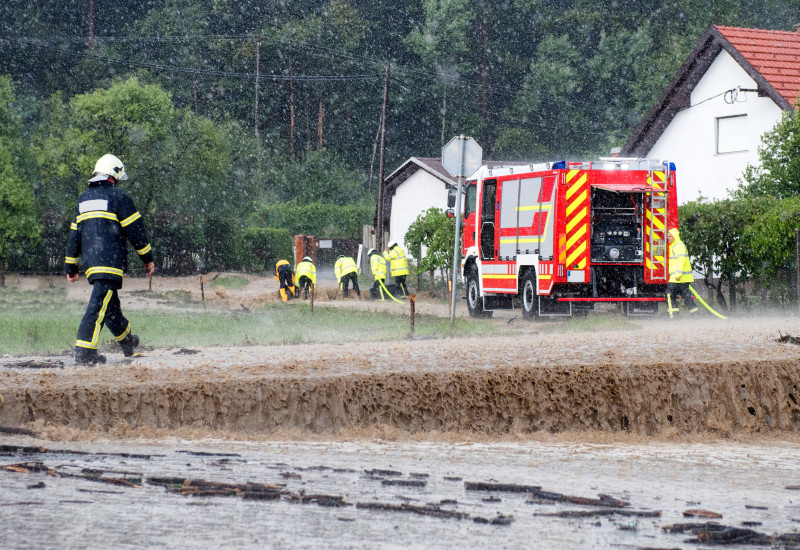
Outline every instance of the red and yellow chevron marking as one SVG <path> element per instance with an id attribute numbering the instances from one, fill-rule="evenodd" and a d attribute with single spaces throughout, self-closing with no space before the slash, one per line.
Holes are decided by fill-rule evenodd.
<path id="1" fill-rule="evenodd" d="M 655 276 L 663 276 L 665 267 L 666 239 L 666 221 L 665 208 L 657 208 L 653 210 L 648 206 L 645 211 L 646 220 L 645 227 L 645 260 L 647 269 L 656 268 Z M 665 190 L 667 186 L 665 171 L 654 171 L 652 179 L 648 177 L 648 184 L 654 188 L 653 199 L 662 198 L 665 205 L 666 203 L 666 194 L 655 192 L 660 189 Z M 661 244 L 655 245 L 655 254 L 651 254 L 650 246 L 651 238 L 652 232 L 652 242 Z"/>
<path id="2" fill-rule="evenodd" d="M 565 218 L 566 228 L 565 232 L 566 266 L 568 270 L 587 268 L 589 230 L 588 229 L 590 194 L 588 175 L 586 171 L 580 170 L 569 170 L 566 175 L 566 205 Z"/>

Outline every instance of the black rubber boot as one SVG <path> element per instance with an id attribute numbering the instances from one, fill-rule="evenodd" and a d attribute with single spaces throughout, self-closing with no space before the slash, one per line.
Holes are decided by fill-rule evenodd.
<path id="1" fill-rule="evenodd" d="M 138 336 L 134 334 L 128 334 L 123 340 L 119 341 L 119 343 L 123 351 L 124 357 L 131 357 L 134 353 L 134 349 L 139 345 L 140 341 Z"/>
<path id="2" fill-rule="evenodd" d="M 98 353 L 96 349 L 92 349 L 75 346 L 75 360 L 78 365 L 92 366 L 98 363 L 106 363 L 106 357 Z"/>

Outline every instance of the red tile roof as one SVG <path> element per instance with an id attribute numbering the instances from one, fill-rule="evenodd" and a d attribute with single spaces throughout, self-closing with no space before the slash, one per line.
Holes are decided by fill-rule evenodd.
<path id="1" fill-rule="evenodd" d="M 768 83 L 790 104 L 796 107 L 800 104 L 797 99 L 800 94 L 800 32 L 795 32 L 742 28 L 713 25 L 719 32 Z"/>

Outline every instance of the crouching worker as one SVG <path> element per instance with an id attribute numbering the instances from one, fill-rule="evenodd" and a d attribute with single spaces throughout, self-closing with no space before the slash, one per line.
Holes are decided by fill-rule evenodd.
<path id="1" fill-rule="evenodd" d="M 297 266 L 296 273 L 299 289 L 304 291 L 304 298 L 308 300 L 309 294 L 309 290 L 313 285 L 316 286 L 316 269 L 312 259 L 307 255 Z"/>
<path id="2" fill-rule="evenodd" d="M 667 301 L 670 318 L 679 312 L 678 303 L 678 297 L 681 297 L 690 314 L 699 311 L 689 285 L 693 282 L 692 268 L 687 249 L 685 245 L 680 239 L 678 228 L 671 228 L 667 234 L 667 240 L 669 244 L 669 279 L 667 287 Z"/>
<path id="3" fill-rule="evenodd" d="M 280 287 L 280 293 L 282 301 L 286 302 L 295 296 L 295 290 L 294 275 L 290 263 L 286 260 L 281 260 L 276 263 L 275 270 L 275 279 L 279 281 Z"/>
<path id="4" fill-rule="evenodd" d="M 128 179 L 123 163 L 114 155 L 106 154 L 97 161 L 87 190 L 80 195 L 70 227 L 65 264 L 66 277 L 69 282 L 77 282 L 79 278 L 78 262 L 80 257 L 87 279 L 93 288 L 87 308 L 79 326 L 75 350 L 76 363 L 90 366 L 98 363 L 105 363 L 106 357 L 97 352 L 100 331 L 106 325 L 120 344 L 125 357 L 131 357 L 140 341 L 138 336 L 131 333 L 131 326 L 122 313 L 118 291 L 122 287 L 123 275 L 127 270 L 127 240 L 132 244 L 143 264 L 146 275 L 150 278 L 154 271 L 153 255 L 141 216 L 128 194 L 117 186 L 118 182 Z"/>
<path id="5" fill-rule="evenodd" d="M 353 289 L 360 298 L 360 291 L 357 278 L 357 274 L 358 268 L 353 258 L 342 255 L 339 255 L 334 267 L 335 271 L 335 274 L 344 298 L 348 298 L 348 286 L 352 281 Z"/>
<path id="6" fill-rule="evenodd" d="M 376 299 L 385 300 L 384 289 L 387 269 L 384 257 L 378 253 L 376 249 L 373 248 L 368 251 L 368 256 L 370 263 L 371 270 L 374 280 L 373 286 L 370 290 L 370 295 L 372 299 Z"/>

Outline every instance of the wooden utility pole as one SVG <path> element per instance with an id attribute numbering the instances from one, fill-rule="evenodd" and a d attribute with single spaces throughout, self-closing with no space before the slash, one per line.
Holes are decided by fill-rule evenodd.
<path id="1" fill-rule="evenodd" d="M 442 120 L 441 143 L 442 148 L 445 144 L 445 137 L 446 115 L 446 101 L 447 83 L 445 80 L 444 85 L 444 89 L 442 107 Z"/>
<path id="2" fill-rule="evenodd" d="M 196 117 L 198 114 L 197 90 L 196 77 L 196 72 L 193 72 L 192 77 L 193 90 L 194 108 L 194 113 Z"/>
<path id="3" fill-rule="evenodd" d="M 93 16 L 93 0 L 88 0 L 88 49 L 89 51 L 93 50 L 94 27 Z"/>
<path id="4" fill-rule="evenodd" d="M 322 150 L 323 140 L 323 117 L 324 119 L 323 102 L 321 98 L 319 101 L 318 119 L 317 134 L 318 141 L 317 146 L 317 150 L 320 151 Z"/>
<path id="5" fill-rule="evenodd" d="M 290 107 L 290 118 L 289 141 L 290 156 L 294 160 L 294 141 L 295 119 L 294 93 L 293 78 L 293 71 L 290 60 L 289 72 L 290 78 L 289 82 L 290 84 L 290 95 L 289 99 Z"/>
<path id="6" fill-rule="evenodd" d="M 259 122 L 258 114 L 259 102 L 259 89 L 260 79 L 259 75 L 260 71 L 260 38 L 256 42 L 256 52 L 255 57 L 256 65 L 255 88 L 254 111 L 254 133 L 256 141 L 257 150 L 260 149 Z"/>
<path id="7" fill-rule="evenodd" d="M 385 165 L 385 137 L 387 118 L 388 94 L 388 89 L 390 70 L 390 65 L 388 60 L 385 65 L 385 74 L 382 113 L 381 117 L 379 167 L 378 179 L 377 226 L 375 231 L 376 235 L 376 249 L 382 250 L 384 246 L 383 223 L 384 225 L 384 187 Z"/>

